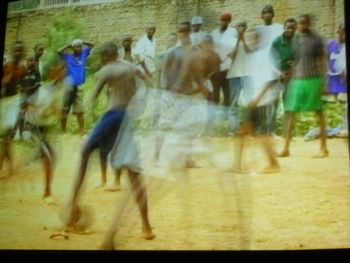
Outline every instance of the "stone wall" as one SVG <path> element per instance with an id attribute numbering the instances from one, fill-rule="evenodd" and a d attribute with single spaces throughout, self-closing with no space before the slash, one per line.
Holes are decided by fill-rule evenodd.
<path id="1" fill-rule="evenodd" d="M 218 14 L 223 11 L 230 11 L 238 18 L 247 19 L 249 28 L 261 23 L 261 8 L 266 4 L 272 4 L 275 9 L 275 22 L 283 23 L 285 19 L 305 13 L 312 13 L 315 17 L 315 28 L 326 38 L 334 37 L 337 24 L 344 21 L 344 5 L 343 0 L 288 0 L 284 1 L 276 0 L 155 0 L 130 0 L 128 1 L 117 1 L 113 3 L 94 5 L 88 5 L 71 7 L 75 16 L 83 21 L 86 26 L 82 38 L 92 42 L 98 45 L 121 34 L 131 33 L 135 39 L 143 35 L 146 23 L 153 22 L 157 25 L 156 36 L 159 44 L 158 49 L 163 49 L 167 33 L 175 31 L 178 23 L 185 20 L 190 20 L 193 15 L 201 15 L 204 19 L 204 29 L 210 31 L 216 27 Z M 27 47 L 32 47 L 38 42 L 45 42 L 48 27 L 56 15 L 66 11 L 66 8 L 54 8 L 50 9 L 8 13 L 5 43 L 5 54 L 16 39 L 20 39 L 24 41 Z"/>

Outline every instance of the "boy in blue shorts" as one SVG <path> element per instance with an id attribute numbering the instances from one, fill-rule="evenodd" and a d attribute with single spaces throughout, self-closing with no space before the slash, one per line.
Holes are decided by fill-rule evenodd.
<path id="1" fill-rule="evenodd" d="M 78 220 L 79 208 L 78 202 L 80 190 L 85 176 L 89 157 L 94 150 L 100 148 L 100 158 L 106 161 L 108 154 L 114 146 L 116 150 L 115 154 L 117 155 L 130 150 L 130 145 L 124 148 L 118 142 L 120 137 L 122 122 L 127 117 L 126 112 L 126 108 L 136 91 L 136 82 L 135 76 L 144 80 L 147 86 L 152 86 L 151 80 L 134 64 L 128 61 L 118 59 L 118 48 L 116 44 L 112 42 L 107 42 L 100 49 L 101 60 L 104 62 L 104 66 L 97 75 L 97 81 L 92 94 L 92 102 L 93 104 L 103 88 L 108 85 L 108 102 L 107 111 L 89 135 L 86 142 L 83 147 L 78 175 L 75 182 L 69 210 L 70 214 L 66 223 L 68 229 L 73 228 Z M 117 164 L 114 163 L 113 168 L 119 171 L 123 168 L 127 170 L 132 189 L 131 189 L 140 210 L 142 222 L 142 231 L 144 239 L 153 239 L 154 235 L 149 222 L 146 190 L 140 176 L 141 169 L 138 165 L 139 156 L 133 155 L 131 160 L 123 160 Z M 105 250 L 114 248 L 113 238 L 116 231 L 117 223 L 108 232 L 102 246 Z M 137 153 L 137 150 L 133 152 Z"/>

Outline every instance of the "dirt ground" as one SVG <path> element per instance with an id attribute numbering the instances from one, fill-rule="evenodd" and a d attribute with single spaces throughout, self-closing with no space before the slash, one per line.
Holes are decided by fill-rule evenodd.
<path id="1" fill-rule="evenodd" d="M 139 213 L 132 200 L 128 203 L 121 219 L 115 239 L 116 249 L 123 250 L 284 250 L 350 248 L 350 187 L 348 141 L 344 139 L 336 138 L 328 140 L 330 156 L 324 159 L 311 159 L 312 155 L 318 152 L 319 140 L 306 142 L 301 138 L 294 139 L 291 146 L 291 157 L 279 159 L 282 168 L 281 172 L 270 174 L 255 173 L 267 163 L 258 145 L 251 140 L 245 154 L 245 163 L 249 173 L 235 174 L 226 171 L 232 164 L 234 139 L 228 138 L 202 137 L 194 142 L 198 144 L 211 144 L 214 150 L 210 156 L 194 156 L 200 167 L 187 170 L 186 178 L 181 181 L 171 181 L 151 176 L 144 176 L 148 190 L 150 219 L 156 238 L 150 241 L 142 239 Z M 122 190 L 118 192 L 110 192 L 96 188 L 100 178 L 98 158 L 93 156 L 84 189 L 83 203 L 93 208 L 94 219 L 87 234 L 70 234 L 68 239 L 50 239 L 50 235 L 57 233 L 63 228 L 59 215 L 68 200 L 77 168 L 81 143 L 81 138 L 73 135 L 63 135 L 54 139 L 58 157 L 53 186 L 53 194 L 56 204 L 48 205 L 42 201 L 43 183 L 42 169 L 40 162 L 31 160 L 35 151 L 29 148 L 19 155 L 15 155 L 16 173 L 8 179 L 0 181 L 0 249 L 69 250 L 94 250 L 99 248 L 105 232 L 111 223 L 114 214 L 125 200 L 128 190 L 126 176 L 122 177 Z M 144 138 L 142 146 L 145 154 L 149 153 L 153 138 Z M 109 170 L 108 183 L 112 183 L 113 177 Z M 282 142 L 277 139 L 276 148 L 281 148 Z"/>

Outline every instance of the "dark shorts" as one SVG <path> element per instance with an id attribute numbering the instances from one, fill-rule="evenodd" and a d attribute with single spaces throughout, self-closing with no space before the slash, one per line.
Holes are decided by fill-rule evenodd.
<path id="1" fill-rule="evenodd" d="M 82 90 L 79 89 L 79 86 L 76 85 L 67 91 L 64 97 L 63 106 L 62 111 L 65 113 L 69 113 L 72 107 L 72 113 L 76 114 L 79 113 L 83 113 Z"/>
<path id="2" fill-rule="evenodd" d="M 114 111 L 107 111 L 102 117 L 99 122 L 94 128 L 90 134 L 87 140 L 86 146 L 89 150 L 93 151 L 95 149 L 100 148 L 100 156 L 103 160 L 107 160 L 107 156 L 113 147 L 114 143 L 119 131 L 125 112 L 124 110 L 116 110 Z"/>
<path id="3" fill-rule="evenodd" d="M 253 134 L 269 134 L 269 122 L 267 116 L 267 111 L 270 109 L 271 105 L 265 105 L 267 106 L 262 106 L 254 108 L 255 109 L 250 109 L 246 112 L 247 116 L 246 120 L 250 122 L 252 126 L 252 130 Z"/>

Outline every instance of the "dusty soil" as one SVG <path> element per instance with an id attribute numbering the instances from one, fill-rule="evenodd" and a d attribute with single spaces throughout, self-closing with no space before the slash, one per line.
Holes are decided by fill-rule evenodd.
<path id="1" fill-rule="evenodd" d="M 187 169 L 187 176 L 184 180 L 175 182 L 151 176 L 145 177 L 148 190 L 150 219 L 156 238 L 150 241 L 142 239 L 139 214 L 132 199 L 128 204 L 120 221 L 118 231 L 115 237 L 116 249 L 125 250 L 270 250 L 350 248 L 350 187 L 348 141 L 344 139 L 332 139 L 328 141 L 330 156 L 324 159 L 311 159 L 312 155 L 318 152 L 319 141 L 306 142 L 302 139 L 294 139 L 291 146 L 291 157 L 279 159 L 282 168 L 281 172 L 270 174 L 253 173 L 264 166 L 265 160 L 261 150 L 252 140 L 245 154 L 246 168 L 251 171 L 246 174 L 235 174 L 226 171 L 232 164 L 234 138 L 224 138 L 204 137 L 197 140 L 197 144 L 211 144 L 214 150 L 209 158 L 205 156 L 194 156 L 201 168 Z M 53 186 L 53 194 L 56 204 L 47 206 L 42 200 L 43 184 L 42 168 L 40 162 L 31 160 L 35 151 L 29 147 L 15 152 L 16 173 L 8 179 L 0 181 L 0 249 L 85 250 L 93 250 L 98 249 L 115 212 L 125 199 L 128 192 L 126 177 L 122 177 L 122 190 L 118 192 L 107 192 L 102 189 L 95 189 L 99 182 L 99 163 L 96 155 L 92 157 L 84 191 L 83 202 L 94 210 L 94 220 L 89 229 L 90 233 L 84 235 L 78 234 L 70 234 L 68 239 L 49 239 L 50 235 L 57 233 L 63 228 L 59 214 L 69 198 L 78 163 L 81 140 L 78 136 L 64 135 L 54 139 L 58 157 Z M 146 137 L 143 143 L 143 149 L 149 151 L 152 140 Z M 108 183 L 112 183 L 113 177 L 109 170 Z M 276 148 L 281 148 L 282 141 L 276 141 Z"/>

